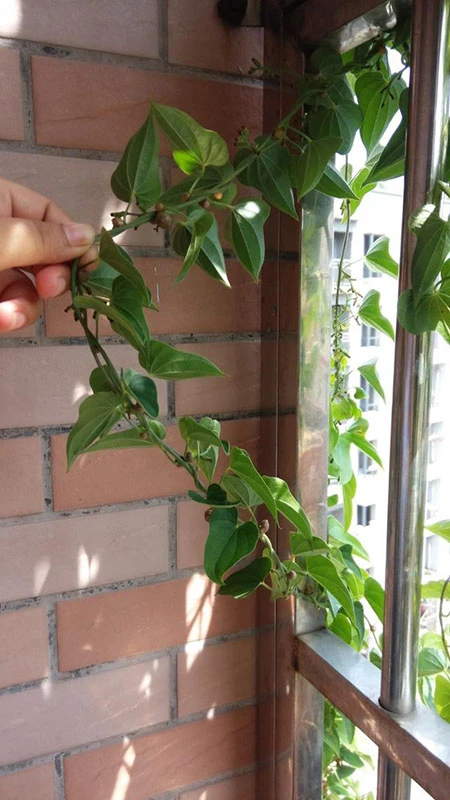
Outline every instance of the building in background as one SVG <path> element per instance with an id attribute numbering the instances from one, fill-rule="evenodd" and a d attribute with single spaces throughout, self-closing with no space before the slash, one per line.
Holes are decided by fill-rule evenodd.
<path id="1" fill-rule="evenodd" d="M 352 318 L 345 343 L 350 354 L 352 371 L 349 380 L 349 387 L 361 387 L 367 396 L 359 401 L 365 417 L 370 421 L 367 437 L 381 455 L 383 470 L 364 453 L 353 448 L 353 467 L 357 482 L 352 529 L 367 549 L 371 560 L 371 572 L 376 579 L 384 584 L 391 409 L 394 354 L 394 343 L 383 333 Z M 345 269 L 351 276 L 357 291 L 364 297 L 370 289 L 379 291 L 381 296 L 381 311 L 395 326 L 397 298 L 397 281 L 388 275 L 370 269 L 364 261 L 364 256 L 377 238 L 383 235 L 389 238 L 391 255 L 398 261 L 400 250 L 402 204 L 402 179 L 380 184 L 378 188 L 366 195 L 352 218 L 345 254 Z M 450 517 L 450 494 L 447 490 L 445 453 L 450 441 L 450 425 L 447 410 L 450 404 L 450 367 L 447 344 L 436 334 L 433 347 L 432 390 L 429 431 L 426 518 L 427 523 Z M 424 580 L 446 578 L 450 571 L 450 546 L 445 540 L 425 530 L 424 553 Z M 333 271 L 336 288 L 337 268 L 344 244 L 345 232 L 338 202 L 336 202 L 333 250 Z M 357 367 L 374 360 L 387 398 L 385 403 L 358 371 Z M 429 616 L 435 618 L 435 603 L 430 603 Z"/>

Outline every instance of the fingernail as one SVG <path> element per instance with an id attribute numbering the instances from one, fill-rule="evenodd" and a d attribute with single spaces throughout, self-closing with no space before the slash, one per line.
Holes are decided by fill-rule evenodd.
<path id="1" fill-rule="evenodd" d="M 55 296 L 62 294 L 68 289 L 68 284 L 67 280 L 62 277 L 58 277 L 55 281 Z"/>
<path id="2" fill-rule="evenodd" d="M 15 311 L 11 317 L 10 330 L 16 330 L 20 328 L 26 327 L 28 323 L 28 319 L 24 313 L 19 311 Z"/>
<path id="3" fill-rule="evenodd" d="M 81 246 L 88 246 L 92 244 L 95 236 L 95 232 L 92 226 L 86 224 L 74 223 L 67 223 L 62 226 L 68 241 L 69 245 L 76 247 Z"/>

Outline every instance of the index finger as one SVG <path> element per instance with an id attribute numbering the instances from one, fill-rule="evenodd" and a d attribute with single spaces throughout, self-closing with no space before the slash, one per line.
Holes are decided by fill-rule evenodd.
<path id="1" fill-rule="evenodd" d="M 0 179 L 0 217 L 11 217 L 61 223 L 68 222 L 72 219 L 58 206 L 53 201 L 42 195 L 26 187 L 4 179 Z"/>

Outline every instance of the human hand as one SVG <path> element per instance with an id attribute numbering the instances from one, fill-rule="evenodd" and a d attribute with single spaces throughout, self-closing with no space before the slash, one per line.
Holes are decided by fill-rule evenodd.
<path id="1" fill-rule="evenodd" d="M 41 299 L 55 297 L 68 289 L 70 282 L 70 262 L 90 250 L 94 241 L 94 229 L 90 225 L 75 223 L 55 204 L 45 197 L 27 188 L 0 178 L 0 333 L 11 331 L 30 325 L 38 318 L 41 310 Z M 95 259 L 95 249 L 93 249 L 84 260 Z M 34 281 L 25 274 L 24 270 L 34 276 Z"/>

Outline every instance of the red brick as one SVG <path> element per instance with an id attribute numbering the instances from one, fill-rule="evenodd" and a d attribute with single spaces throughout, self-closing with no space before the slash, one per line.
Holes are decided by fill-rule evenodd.
<path id="1" fill-rule="evenodd" d="M 0 528 L 0 551 L 3 555 L 0 565 L 0 601 L 13 600 L 64 591 L 79 589 L 166 572 L 168 565 L 168 510 L 166 505 L 110 513 L 86 515 L 49 520 L 42 522 Z"/>
<path id="2" fill-rule="evenodd" d="M 257 800 L 256 789 L 256 774 L 252 772 L 241 776 L 235 777 L 225 781 L 211 785 L 180 795 L 180 800 Z M 286 797 L 289 795 L 280 795 L 280 799 Z"/>
<path id="3" fill-rule="evenodd" d="M 0 138 L 11 140 L 23 140 L 24 136 L 21 83 L 20 78 L 20 71 L 19 54 L 17 50 L 5 48 L 0 48 L 0 73 L 2 77 L 0 88 Z M 1 13 L 4 14 L 4 8 Z"/>
<path id="4" fill-rule="evenodd" d="M 58 8 L 58 13 L 55 13 L 53 0 L 39 0 L 38 4 L 30 0 L 20 0 L 20 3 L 8 3 L 9 8 L 3 9 L 0 21 L 0 35 L 12 38 L 29 39 L 42 42 L 103 51 L 155 58 L 158 56 L 158 0 L 134 0 L 132 14 L 124 13 L 123 8 L 119 3 L 109 3 L 107 8 L 103 2 L 92 2 L 92 0 L 78 0 L 77 4 L 63 3 Z M 20 7 L 20 15 L 15 9 Z"/>
<path id="5" fill-rule="evenodd" d="M 56 800 L 55 770 L 53 762 L 41 765 L 9 774 L 4 775 L 0 777 L 0 797 L 4 800 L 49 800 Z"/>
<path id="6" fill-rule="evenodd" d="M 177 565 L 179 569 L 200 566 L 203 562 L 203 556 L 205 543 L 208 532 L 208 526 L 204 516 L 205 512 L 205 507 L 190 500 L 177 503 Z"/>
<path id="7" fill-rule="evenodd" d="M 188 579 L 166 582 L 150 586 L 108 593 L 88 598 L 60 602 L 57 607 L 57 614 L 60 669 L 64 671 L 93 664 L 116 660 L 147 652 L 160 650 L 189 641 L 195 641 L 253 627 L 255 623 L 255 602 L 253 596 L 243 601 L 237 601 L 233 598 L 217 595 L 217 589 L 203 576 L 197 574 Z"/>
<path id="8" fill-rule="evenodd" d="M 187 334 L 233 332 L 257 332 L 260 328 L 260 287 L 236 261 L 226 262 L 231 285 L 231 290 L 211 278 L 196 266 L 181 285 L 175 283 L 175 279 L 180 271 L 182 262 L 173 258 L 155 257 L 150 259 L 137 258 L 135 262 L 141 271 L 159 309 L 158 313 L 148 311 L 147 318 L 151 331 L 156 334 Z M 64 313 L 64 309 L 70 304 L 70 295 L 67 293 L 46 303 L 46 336 L 80 336 L 83 332 L 70 313 Z M 112 330 L 105 320 L 101 327 L 101 332 L 106 335 Z M 148 227 L 142 226 L 140 232 Z"/>
<path id="9" fill-rule="evenodd" d="M 65 780 L 66 800 L 105 800 L 112 797 L 117 786 L 126 792 L 126 800 L 146 800 L 150 796 L 180 788 L 186 785 L 210 779 L 223 772 L 241 769 L 254 763 L 256 755 L 255 726 L 255 708 L 246 708 L 226 714 L 222 714 L 213 719 L 203 720 L 116 745 L 66 758 L 65 763 Z"/>
<path id="10" fill-rule="evenodd" d="M 41 460 L 41 441 L 39 437 L 26 437 L 0 440 L 0 517 L 6 517 L 30 514 L 42 511 L 44 507 Z"/>
<path id="11" fill-rule="evenodd" d="M 31 608 L 13 612 L 5 612 L 0 615 L 0 639 L 2 643 L 0 651 L 0 688 L 43 678 L 48 675 L 48 640 L 47 617 L 45 609 L 41 608 Z"/>
<path id="12" fill-rule="evenodd" d="M 47 681 L 40 687 L 14 693 L 5 694 L 0 697 L 0 761 L 2 765 L 56 752 L 112 736 L 145 728 L 150 725 L 166 721 L 169 715 L 169 660 L 163 658 L 69 680 L 52 682 Z"/>
<path id="13" fill-rule="evenodd" d="M 98 232 L 102 226 L 111 228 L 111 212 L 123 210 L 126 204 L 114 197 L 110 187 L 110 178 L 118 163 L 112 161 L 96 160 L 37 154 L 5 152 L 0 152 L 0 173 L 2 177 L 22 184 L 50 198 L 66 212 L 73 220 L 91 223 Z M 143 225 L 136 231 L 130 231 L 120 235 L 116 240 L 120 243 L 131 243 L 137 245 L 163 247 L 163 232 L 156 233 L 152 225 Z M 69 304 L 66 294 L 63 309 Z M 80 335 L 80 327 L 76 325 L 76 335 Z M 49 305 L 59 302 L 53 299 Z"/>
<path id="14" fill-rule="evenodd" d="M 66 437 L 62 435 L 52 436 L 52 455 L 54 506 L 57 511 L 138 500 L 154 497 L 184 494 L 192 485 L 191 477 L 182 469 L 177 468 L 161 453 L 153 448 L 142 450 L 132 449 L 128 450 L 106 451 L 81 456 L 67 474 L 66 469 Z M 249 450 L 253 459 L 258 457 L 259 431 L 259 418 L 224 422 L 222 426 L 223 437 L 231 440 L 235 445 Z M 182 445 L 177 428 L 169 425 L 167 442 L 181 450 Z M 223 468 L 225 458 L 219 459 L 219 470 Z"/>
<path id="15" fill-rule="evenodd" d="M 217 0 L 190 0 L 187 12 L 185 0 L 170 0 L 168 5 L 169 45 L 169 61 L 196 67 L 229 72 L 247 73 L 251 65 L 251 57 L 263 62 L 263 47 L 264 29 L 260 27 L 232 27 L 223 23 L 217 15 Z"/>
<path id="16" fill-rule="evenodd" d="M 194 414 L 209 414 L 223 412 L 257 411 L 260 407 L 260 383 L 261 379 L 260 362 L 260 342 L 234 342 L 210 343 L 181 346 L 178 349 L 198 354 L 206 357 L 225 372 L 226 377 L 206 378 L 177 382 L 175 389 L 176 416 Z"/>
<path id="17" fill-rule="evenodd" d="M 160 309 L 159 314 L 152 314 L 150 326 L 156 334 L 179 333 L 259 332 L 261 319 L 260 296 L 261 288 L 236 260 L 227 260 L 227 270 L 232 289 L 230 289 L 212 279 L 196 265 L 181 284 L 174 283 L 183 263 L 178 259 L 153 259 L 138 259 L 137 261 Z"/>
<path id="18" fill-rule="evenodd" d="M 0 348 L 0 373 L 2 377 L 2 404 L 0 408 L 0 428 L 65 424 L 75 422 L 78 416 L 78 404 L 90 394 L 89 375 L 96 365 L 88 346 L 72 346 L 68 347 L 9 348 Z M 106 349 L 115 365 L 140 369 L 138 363 L 137 353 L 129 346 L 108 346 Z M 161 416 L 165 414 L 167 409 L 167 383 L 157 380 Z"/>
<path id="19" fill-rule="evenodd" d="M 252 698 L 256 696 L 256 640 L 252 637 L 206 647 L 202 647 L 202 643 L 187 645 L 186 652 L 178 655 L 178 712 L 181 716 Z"/>
<path id="20" fill-rule="evenodd" d="M 181 494 L 191 487 L 191 477 L 182 469 L 177 469 L 157 448 L 102 451 L 79 457 L 69 472 L 66 471 L 66 437 L 62 435 L 52 437 L 52 457 L 54 500 L 55 509 L 60 510 L 126 502 L 161 496 L 167 496 Z M 181 444 L 176 430 L 173 425 L 169 430 L 168 443 L 181 449 Z"/>
<path id="21" fill-rule="evenodd" d="M 194 116 L 204 126 L 220 131 L 230 145 L 241 126 L 246 125 L 255 135 L 260 131 L 262 112 L 262 91 L 260 87 L 245 86 L 219 81 L 208 81 L 203 78 L 165 74 L 109 65 L 68 61 L 37 56 L 32 59 L 37 143 L 69 147 L 91 148 L 112 151 L 122 150 L 130 137 L 140 126 L 146 117 L 151 100 L 178 107 Z M 224 109 L 231 109 L 233 114 L 224 113 Z"/>

